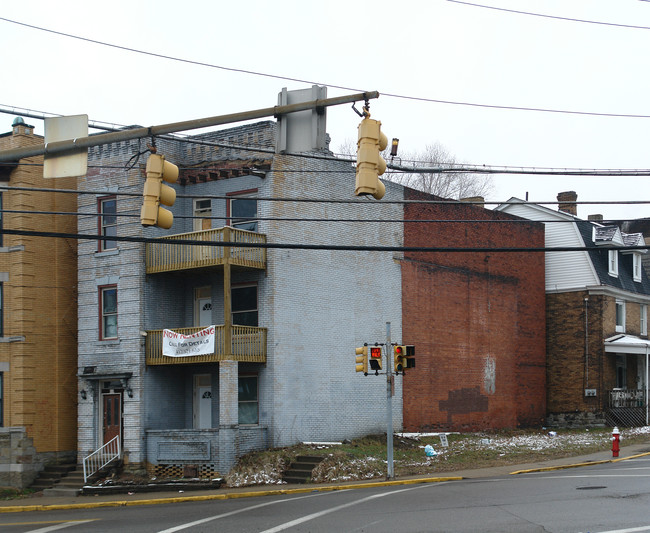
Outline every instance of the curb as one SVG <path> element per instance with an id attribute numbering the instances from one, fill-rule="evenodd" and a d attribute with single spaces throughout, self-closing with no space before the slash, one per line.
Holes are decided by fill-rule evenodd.
<path id="1" fill-rule="evenodd" d="M 610 459 L 571 464 L 548 467 L 544 467 L 510 472 L 510 475 L 516 475 L 520 474 L 550 471 L 574 468 L 585 466 L 595 465 L 618 462 L 650 455 L 650 451 L 645 453 L 643 453 L 621 458 Z"/>
<path id="2" fill-rule="evenodd" d="M 10 513 L 38 511 L 103 508 L 108 507 L 120 507 L 177 503 L 201 501 L 220 500 L 288 494 L 296 494 L 312 492 L 327 492 L 341 490 L 347 490 L 374 487 L 428 483 L 433 483 L 462 480 L 463 477 L 457 476 L 453 477 L 439 477 L 364 483 L 345 485 L 335 485 L 320 487 L 313 486 L 294 489 L 278 489 L 243 492 L 234 492 L 222 494 L 196 496 L 174 497 L 154 499 L 110 501 L 68 504 L 38 505 L 12 506 L 0 507 L 0 513 Z"/>

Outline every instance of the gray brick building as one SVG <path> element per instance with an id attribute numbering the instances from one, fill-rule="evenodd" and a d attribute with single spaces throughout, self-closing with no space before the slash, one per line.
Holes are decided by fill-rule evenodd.
<path id="1" fill-rule="evenodd" d="M 382 202 L 380 213 L 375 204 L 297 202 L 293 199 L 352 199 L 355 172 L 350 162 L 333 158 L 324 138 L 324 121 L 318 116 L 309 148 L 290 155 L 282 144 L 289 123 L 262 122 L 176 140 L 157 139 L 157 151 L 180 168 L 172 230 L 142 227 L 139 220 L 146 154 L 133 158 L 145 149 L 144 141 L 123 142 L 89 149 L 89 171 L 79 199 L 79 233 L 105 238 L 78 242 L 79 353 L 79 453 L 82 458 L 116 436 L 123 445 L 125 464 L 161 475 L 182 473 L 189 465 L 201 475 L 226 472 L 244 452 L 306 441 L 333 441 L 385 431 L 386 378 L 354 373 L 354 346 L 385 339 L 385 322 L 391 321 L 393 340 L 401 338 L 402 307 L 399 258 L 385 252 L 310 249 L 212 246 L 215 241 L 297 245 L 402 246 L 402 223 L 353 222 L 378 218 L 403 220 L 402 205 Z M 161 346 L 162 329 L 188 334 L 215 325 L 215 353 L 190 357 L 164 357 Z M 114 237 L 166 237 L 207 242 L 204 246 L 110 240 Z M 402 424 L 401 379 L 397 379 L 393 402 L 395 429 Z M 387 183 L 386 200 L 403 199 L 403 187 Z"/>

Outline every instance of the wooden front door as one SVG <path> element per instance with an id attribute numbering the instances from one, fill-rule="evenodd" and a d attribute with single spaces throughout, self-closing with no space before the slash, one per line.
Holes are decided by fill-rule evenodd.
<path id="1" fill-rule="evenodd" d="M 121 435 L 121 422 L 122 418 L 121 407 L 121 394 L 118 393 L 103 394 L 103 443 L 105 444 L 115 437 Z"/>

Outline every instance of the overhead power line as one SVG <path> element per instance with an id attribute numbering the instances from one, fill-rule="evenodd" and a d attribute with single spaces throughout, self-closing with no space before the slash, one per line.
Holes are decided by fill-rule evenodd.
<path id="1" fill-rule="evenodd" d="M 3 233 L 22 236 L 60 238 L 80 240 L 95 240 L 160 244 L 171 245 L 214 247 L 261 248 L 272 249 L 320 250 L 341 251 L 376 251 L 409 252 L 476 253 L 535 253 L 558 252 L 600 251 L 599 247 L 461 247 L 420 247 L 396 246 L 325 245 L 282 243 L 267 243 L 221 242 L 167 238 L 163 239 L 157 238 L 90 235 L 74 233 L 65 233 L 38 231 L 3 229 Z M 650 250 L 650 245 L 643 246 L 615 246 L 606 248 L 610 250 Z"/>
<path id="2" fill-rule="evenodd" d="M 125 51 L 198 66 L 211 68 L 244 74 L 283 80 L 312 85 L 319 85 L 343 90 L 360 91 L 365 90 L 345 86 L 262 72 L 245 69 L 213 64 L 199 61 L 180 58 L 168 55 L 151 52 L 79 36 L 9 19 L 5 17 L 0 17 L 2 21 L 40 31 Z M 607 117 L 628 118 L 650 118 L 650 115 L 609 113 L 545 108 L 498 105 L 470 102 L 466 102 L 402 95 L 394 93 L 382 92 L 382 96 L 432 103 L 507 110 L 539 112 Z M 650 29 L 650 28 L 637 27 L 640 29 Z"/>
<path id="3" fill-rule="evenodd" d="M 337 199 L 282 197 L 246 197 L 259 201 L 280 202 L 350 204 L 354 204 L 366 206 L 371 205 L 378 206 L 396 204 L 406 205 L 410 204 L 453 205 L 556 205 L 568 203 L 572 205 L 637 205 L 650 204 L 650 200 L 633 200 L 573 201 L 491 201 L 481 200 L 469 201 L 449 199 L 429 200 L 420 199 L 414 200 L 390 200 L 384 199 L 380 201 L 353 199 Z M 142 192 L 115 192 L 104 190 L 83 190 L 11 186 L 0 184 L 0 192 L 7 190 L 60 193 L 69 194 L 136 197 L 142 197 Z M 229 200 L 234 198 L 228 195 L 202 194 L 177 194 L 176 198 Z"/>
<path id="4" fill-rule="evenodd" d="M 447 0 L 448 2 L 487 9 L 518 14 L 552 19 L 565 21 L 607 26 L 631 29 L 650 30 L 650 27 L 644 26 L 623 24 L 582 19 L 537 13 L 510 9 L 501 7 L 478 4 L 460 0 Z"/>

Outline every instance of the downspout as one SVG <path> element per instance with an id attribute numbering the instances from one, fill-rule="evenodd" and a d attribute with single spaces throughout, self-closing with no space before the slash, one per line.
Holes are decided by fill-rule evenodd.
<path id="1" fill-rule="evenodd" d="M 646 347 L 645 376 L 645 393 L 646 415 L 646 426 L 650 425 L 649 424 L 649 412 L 648 397 L 649 385 L 648 381 L 649 373 L 648 365 L 649 361 L 649 347 L 646 342 Z"/>
<path id="2" fill-rule="evenodd" d="M 586 384 L 585 388 L 588 389 L 589 387 L 589 341 L 588 324 L 588 320 L 589 298 L 585 296 L 584 300 L 585 310 L 585 378 Z"/>
<path id="3" fill-rule="evenodd" d="M 645 349 L 645 423 L 646 427 L 649 423 L 648 412 L 648 345 L 646 342 Z"/>

